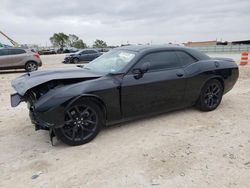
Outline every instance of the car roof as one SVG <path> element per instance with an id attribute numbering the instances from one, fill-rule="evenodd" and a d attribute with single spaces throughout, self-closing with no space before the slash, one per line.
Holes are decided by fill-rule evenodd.
<path id="1" fill-rule="evenodd" d="M 99 51 L 97 49 L 93 48 L 84 48 L 86 49 L 82 49 L 81 51 L 85 51 L 90 50 Z"/>
<path id="2" fill-rule="evenodd" d="M 146 51 L 154 50 L 171 49 L 181 49 L 186 47 L 184 47 L 176 45 L 169 44 L 165 45 L 132 45 L 115 48 L 118 49 L 123 49 L 127 50 L 136 51 L 138 52 L 148 50 Z"/>
<path id="3" fill-rule="evenodd" d="M 140 53 L 149 53 L 164 50 L 182 50 L 189 53 L 190 54 L 194 57 L 199 60 L 205 60 L 210 59 L 210 57 L 203 53 L 195 49 L 187 47 L 176 45 L 170 44 L 166 44 L 168 45 L 135 45 L 125 46 L 116 48 L 114 49 L 121 50 L 127 50 L 134 51 Z"/>
<path id="4" fill-rule="evenodd" d="M 28 49 L 17 47 L 12 47 L 8 48 L 0 48 L 0 50 L 7 49 L 7 50 L 11 50 L 18 49 L 26 50 Z"/>

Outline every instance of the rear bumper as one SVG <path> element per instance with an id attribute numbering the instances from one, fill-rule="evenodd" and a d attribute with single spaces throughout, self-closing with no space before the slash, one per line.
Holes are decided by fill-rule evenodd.
<path id="1" fill-rule="evenodd" d="M 238 66 L 237 68 L 231 69 L 230 72 L 229 76 L 226 80 L 225 78 L 224 87 L 224 94 L 225 94 L 231 90 L 233 88 L 237 81 L 239 76 L 239 71 Z"/>
<path id="2" fill-rule="evenodd" d="M 38 61 L 37 63 L 40 68 L 42 65 L 42 61 Z"/>

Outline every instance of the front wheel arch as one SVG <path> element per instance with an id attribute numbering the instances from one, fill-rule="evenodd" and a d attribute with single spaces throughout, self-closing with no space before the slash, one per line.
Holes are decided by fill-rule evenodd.
<path id="1" fill-rule="evenodd" d="M 103 119 L 102 115 L 103 113 L 101 109 L 97 104 L 98 103 L 94 102 L 85 97 L 86 98 L 79 98 L 80 101 L 76 100 L 73 101 L 75 102 L 68 104 L 70 105 L 65 108 L 64 114 L 64 118 L 65 122 L 63 126 L 52 129 L 51 130 L 56 137 L 64 143 L 73 146 L 85 144 L 89 142 L 95 138 L 100 131 L 103 125 Z"/>
<path id="2" fill-rule="evenodd" d="M 78 63 L 80 62 L 80 59 L 77 57 L 73 57 L 72 59 L 72 63 Z M 76 59 L 76 62 L 75 61 Z"/>
<path id="3" fill-rule="evenodd" d="M 95 95 L 89 94 L 84 94 L 79 96 L 78 96 L 72 99 L 68 102 L 67 103 L 65 107 L 66 110 L 70 105 L 79 100 L 86 99 L 90 100 L 96 103 L 101 109 L 103 113 L 103 117 L 104 115 L 103 119 L 105 122 L 103 122 L 105 126 L 105 123 L 107 118 L 107 109 L 105 104 L 101 98 Z"/>

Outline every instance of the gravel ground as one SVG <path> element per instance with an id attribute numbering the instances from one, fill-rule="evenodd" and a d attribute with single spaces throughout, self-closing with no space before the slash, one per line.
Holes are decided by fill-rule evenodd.
<path id="1" fill-rule="evenodd" d="M 125 187 L 143 188 L 152 187 L 183 187 L 202 188 L 211 187 L 216 188 L 229 187 L 250 188 L 250 112 L 250 66 L 240 67 L 240 78 L 232 91 L 225 95 L 221 104 L 216 111 L 206 113 L 198 111 L 194 108 L 185 109 L 141 120 L 121 124 L 104 130 L 89 144 L 70 148 L 57 140 L 55 147 L 50 145 L 48 131 L 35 131 L 28 117 L 28 111 L 24 103 L 16 108 L 10 108 L 9 94 L 13 92 L 10 85 L 11 80 L 24 73 L 19 71 L 2 71 L 0 77 L 0 187 L 68 187 L 99 188 L 106 187 L 110 188 Z M 63 57 L 62 55 L 41 56 L 44 63 L 43 69 L 55 67 L 75 66 L 61 64 Z"/>

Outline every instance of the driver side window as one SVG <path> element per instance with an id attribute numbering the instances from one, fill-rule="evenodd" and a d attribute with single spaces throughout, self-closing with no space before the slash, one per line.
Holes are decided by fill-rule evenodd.
<path id="1" fill-rule="evenodd" d="M 89 50 L 84 50 L 79 54 L 84 55 L 88 55 L 89 54 Z"/>
<path id="2" fill-rule="evenodd" d="M 139 68 L 142 64 L 147 63 L 149 63 L 150 64 L 148 72 L 153 71 L 168 69 L 175 68 L 182 66 L 175 52 L 173 51 L 163 51 L 161 52 L 154 52 L 146 55 L 136 64 L 134 68 Z"/>

